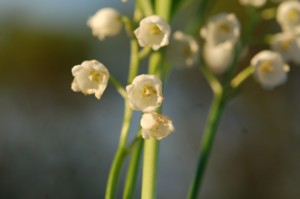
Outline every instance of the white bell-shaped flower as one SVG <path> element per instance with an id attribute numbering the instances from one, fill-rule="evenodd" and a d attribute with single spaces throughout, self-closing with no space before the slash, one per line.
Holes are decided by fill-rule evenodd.
<path id="1" fill-rule="evenodd" d="M 169 24 L 161 17 L 157 15 L 153 15 L 145 18 L 141 20 L 139 26 L 134 32 L 138 41 L 139 45 L 142 47 L 150 46 L 153 50 L 157 50 L 160 48 L 169 44 L 169 39 L 171 31 Z"/>
<path id="2" fill-rule="evenodd" d="M 273 50 L 281 54 L 281 55 L 286 62 L 290 62 L 290 61 L 296 64 L 300 64 L 300 52 L 299 37 L 298 37 L 292 32 L 284 32 L 274 35 L 271 45 L 272 50 Z"/>
<path id="3" fill-rule="evenodd" d="M 300 25 L 300 2 L 298 1 L 284 1 L 286 2 L 282 2 L 278 7 L 276 17 L 277 22 L 279 23 L 283 31 L 299 31 Z"/>
<path id="4" fill-rule="evenodd" d="M 140 124 L 142 128 L 142 137 L 145 139 L 153 138 L 157 140 L 160 140 L 165 137 L 169 135 L 174 132 L 175 129 L 170 118 L 166 116 L 155 112 L 150 112 L 152 113 L 144 113 L 141 119 Z"/>
<path id="5" fill-rule="evenodd" d="M 106 88 L 109 78 L 110 74 L 106 67 L 101 63 L 95 60 L 90 60 L 88 61 L 84 61 L 81 65 L 77 65 L 72 68 L 72 74 L 74 77 L 74 79 L 71 85 L 71 89 L 75 92 L 81 92 L 86 95 L 95 94 L 96 98 L 100 99 L 103 93 Z"/>
<path id="6" fill-rule="evenodd" d="M 183 32 L 177 31 L 173 34 L 173 35 L 171 44 L 170 45 L 167 50 L 167 55 L 172 65 L 173 66 L 177 68 L 184 68 L 184 66 L 188 66 L 189 67 L 195 64 L 199 59 L 200 54 L 199 53 L 199 47 L 196 41 L 192 36 L 184 34 Z"/>
<path id="7" fill-rule="evenodd" d="M 206 26 L 201 29 L 201 35 L 205 40 L 205 41 L 211 45 L 218 45 L 224 42 L 230 42 L 235 44 L 239 39 L 240 37 L 240 24 L 236 16 L 232 13 L 230 14 L 226 13 L 222 13 L 215 16 L 211 17 L 206 25 Z"/>
<path id="8" fill-rule="evenodd" d="M 287 78 L 287 73 L 289 70 L 289 66 L 285 64 L 280 54 L 269 50 L 265 50 L 260 52 L 253 57 L 251 61 L 251 64 L 254 68 L 254 76 L 258 82 L 262 85 L 263 88 L 268 89 L 273 89 L 273 88 L 286 82 Z"/>
<path id="9" fill-rule="evenodd" d="M 239 0 L 239 3 L 242 5 L 246 6 L 261 7 L 268 1 L 266 0 Z"/>
<path id="10" fill-rule="evenodd" d="M 203 50 L 203 56 L 204 60 L 208 66 L 213 72 L 217 74 L 221 74 L 225 72 L 231 63 L 233 58 L 234 52 L 234 45 L 230 42 L 225 42 L 221 44 L 217 45 L 212 45 L 206 42 L 204 45 Z"/>
<path id="11" fill-rule="evenodd" d="M 160 79 L 154 75 L 144 74 L 143 74 L 134 78 L 134 79 L 131 84 L 126 87 L 126 89 L 128 97 L 130 107 L 134 110 L 138 110 L 144 112 L 150 112 L 154 111 L 161 106 L 163 100 L 162 89 L 162 83 Z"/>
<path id="12" fill-rule="evenodd" d="M 101 9 L 93 16 L 88 20 L 87 24 L 92 30 L 93 35 L 97 37 L 101 40 L 103 40 L 108 36 L 113 36 L 117 35 L 120 31 L 122 27 L 122 25 L 118 11 L 112 8 L 105 8 Z"/>

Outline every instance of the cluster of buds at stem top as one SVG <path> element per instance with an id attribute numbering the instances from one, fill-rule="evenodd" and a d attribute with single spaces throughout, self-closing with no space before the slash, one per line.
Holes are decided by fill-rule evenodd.
<path id="1" fill-rule="evenodd" d="M 201 29 L 200 34 L 204 38 L 205 42 L 203 51 L 203 56 L 205 61 L 212 70 L 213 72 L 218 73 L 222 73 L 226 71 L 231 62 L 233 57 L 233 53 L 235 45 L 240 37 L 240 24 L 236 17 L 233 13 L 227 14 L 229 13 L 222 13 L 215 16 L 211 17 L 206 25 Z M 218 59 L 215 58 L 218 57 Z"/>
<path id="2" fill-rule="evenodd" d="M 166 116 L 155 112 L 161 105 L 163 100 L 162 89 L 162 83 L 160 79 L 154 75 L 147 74 L 143 74 L 134 78 L 131 84 L 126 87 L 128 97 L 129 105 L 132 109 L 144 112 L 141 121 L 142 133 L 142 137 L 145 139 L 153 138 L 159 140 L 165 137 L 173 132 L 174 128 L 171 120 Z"/>

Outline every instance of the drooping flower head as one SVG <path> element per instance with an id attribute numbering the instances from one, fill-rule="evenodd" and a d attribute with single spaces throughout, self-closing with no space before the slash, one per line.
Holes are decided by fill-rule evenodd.
<path id="1" fill-rule="evenodd" d="M 169 135 L 174 132 L 175 129 L 170 118 L 166 116 L 155 112 L 150 112 L 152 113 L 144 113 L 141 119 L 140 124 L 142 128 L 142 137 L 145 139 L 153 138 L 157 140 L 160 140 L 165 137 Z"/>
<path id="2" fill-rule="evenodd" d="M 126 87 L 130 107 L 134 110 L 138 110 L 144 112 L 150 112 L 154 111 L 161 106 L 163 100 L 162 89 L 162 83 L 160 79 L 154 75 L 144 74 L 143 74 L 134 78 L 134 79 L 131 84 Z"/>
<path id="3" fill-rule="evenodd" d="M 215 16 L 211 17 L 206 25 L 206 26 L 201 29 L 201 35 L 205 40 L 205 41 L 211 45 L 217 45 L 221 44 L 225 42 L 235 43 L 239 40 L 240 34 L 240 24 L 236 17 L 233 13 L 230 14 L 226 13 L 222 13 Z"/>
<path id="4" fill-rule="evenodd" d="M 199 58 L 199 47 L 196 41 L 192 36 L 184 34 L 184 33 L 180 31 L 176 31 L 173 35 L 172 40 L 169 47 L 168 48 L 167 55 L 172 65 L 178 68 L 182 68 L 185 66 L 191 66 L 197 62 Z"/>
<path id="5" fill-rule="evenodd" d="M 229 66 L 232 61 L 234 53 L 233 54 L 234 49 L 234 45 L 233 44 L 229 42 L 225 42 L 221 44 L 217 45 L 211 45 L 211 44 L 207 42 L 204 44 L 203 51 L 203 57 L 205 61 L 208 66 L 213 72 L 217 74 L 221 74 L 225 72 L 227 70 Z"/>
<path id="6" fill-rule="evenodd" d="M 239 0 L 240 4 L 245 6 L 247 5 L 255 7 L 261 7 L 268 1 L 266 0 Z"/>
<path id="7" fill-rule="evenodd" d="M 114 36 L 118 34 L 120 32 L 122 25 L 119 14 L 115 9 L 111 8 L 105 8 L 101 9 L 93 16 L 88 20 L 87 24 L 92 30 L 93 35 L 97 37 L 101 40 L 103 40 L 108 36 Z"/>
<path id="8" fill-rule="evenodd" d="M 140 46 L 142 47 L 151 46 L 153 50 L 157 50 L 160 48 L 169 44 L 169 39 L 171 30 L 169 24 L 161 17 L 157 15 L 153 15 L 145 18 L 141 20 L 139 26 L 134 32 L 138 40 Z"/>
<path id="9" fill-rule="evenodd" d="M 272 50 L 273 50 L 281 54 L 281 55 L 286 62 L 293 62 L 297 64 L 300 64 L 300 51 L 299 38 L 292 32 L 284 32 L 274 35 L 271 45 Z"/>
<path id="10" fill-rule="evenodd" d="M 75 92 L 81 92 L 86 95 L 95 94 L 96 99 L 100 99 L 103 93 L 106 88 L 109 78 L 109 72 L 105 66 L 101 63 L 95 60 L 90 60 L 88 61 L 84 61 L 81 65 L 77 65 L 72 68 L 72 74 L 74 77 L 74 79 L 71 85 L 71 89 Z"/>
<path id="11" fill-rule="evenodd" d="M 260 52 L 253 57 L 251 61 L 251 64 L 254 68 L 254 76 L 258 82 L 262 85 L 263 88 L 268 89 L 273 89 L 273 88 L 286 82 L 287 78 L 287 73 L 289 69 L 289 66 L 285 64 L 280 54 L 269 50 L 265 50 Z"/>
<path id="12" fill-rule="evenodd" d="M 284 1 L 286 2 L 282 2 L 278 7 L 276 17 L 277 22 L 279 23 L 283 31 L 299 31 L 300 25 L 300 2 L 298 1 Z"/>

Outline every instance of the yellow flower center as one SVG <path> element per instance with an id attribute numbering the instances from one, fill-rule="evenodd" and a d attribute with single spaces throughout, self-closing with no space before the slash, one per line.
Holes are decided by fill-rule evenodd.
<path id="1" fill-rule="evenodd" d="M 293 23 L 296 23 L 298 21 L 299 17 L 299 13 L 297 9 L 294 8 L 290 10 L 287 15 L 289 20 Z"/>
<path id="2" fill-rule="evenodd" d="M 269 61 L 264 61 L 260 64 L 259 69 L 261 73 L 268 73 L 273 71 L 274 70 L 271 62 Z"/>
<path id="3" fill-rule="evenodd" d="M 284 41 L 280 42 L 280 49 L 284 50 L 282 51 L 287 51 L 291 48 L 290 41 L 289 39 L 285 39 L 287 40 L 282 40 Z"/>
<path id="4" fill-rule="evenodd" d="M 154 94 L 155 96 L 157 93 L 157 92 L 155 88 L 149 85 L 145 84 L 143 87 L 143 97 L 148 97 Z"/>
<path id="5" fill-rule="evenodd" d="M 162 31 L 160 29 L 157 25 L 153 24 L 152 23 L 149 27 L 149 30 L 150 34 L 154 35 L 158 35 L 161 34 Z"/>
<path id="6" fill-rule="evenodd" d="M 228 33 L 230 32 L 230 28 L 227 24 L 222 22 L 223 23 L 220 23 L 218 27 L 221 32 Z"/>
<path id="7" fill-rule="evenodd" d="M 101 79 L 101 75 L 100 72 L 96 71 L 97 70 L 93 70 L 92 71 L 91 70 L 89 74 L 89 78 L 92 82 L 93 81 L 97 83 L 100 83 Z"/>

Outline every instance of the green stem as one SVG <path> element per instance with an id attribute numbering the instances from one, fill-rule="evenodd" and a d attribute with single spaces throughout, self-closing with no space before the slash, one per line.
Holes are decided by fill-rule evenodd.
<path id="1" fill-rule="evenodd" d="M 237 89 L 248 77 L 252 75 L 254 71 L 254 67 L 253 66 L 249 66 L 247 67 L 234 77 L 231 81 L 231 87 L 235 89 Z"/>
<path id="2" fill-rule="evenodd" d="M 111 167 L 107 184 L 106 191 L 105 199 L 114 199 L 118 180 L 121 169 L 122 166 L 126 156 L 126 151 L 122 148 L 119 147 L 117 151 Z"/>
<path id="3" fill-rule="evenodd" d="M 156 197 L 156 179 L 157 169 L 158 155 L 159 142 L 152 138 L 144 141 L 144 154 L 142 178 L 142 190 L 141 199 L 155 199 Z M 152 54 L 149 60 L 149 65 L 148 72 L 155 75 L 160 78 L 161 78 L 162 51 L 158 51 L 153 53 Z"/>
<path id="4" fill-rule="evenodd" d="M 126 98 L 125 100 L 124 111 L 123 123 L 121 131 L 119 146 L 118 148 L 111 167 L 109 174 L 107 183 L 105 199 L 114 199 L 117 186 L 120 173 L 123 164 L 126 156 L 127 155 L 126 144 L 130 126 L 132 118 L 132 111 Z M 131 43 L 131 50 L 130 65 L 128 78 L 128 82 L 130 83 L 136 75 L 138 71 L 140 62 L 139 60 L 138 49 L 138 44 L 136 40 L 132 38 Z"/>
<path id="5" fill-rule="evenodd" d="M 113 84 L 120 95 L 125 99 L 127 95 L 125 90 L 117 79 L 111 75 L 110 74 L 110 79 L 108 80 L 112 83 L 110 84 Z"/>
<path id="6" fill-rule="evenodd" d="M 134 146 L 134 148 L 132 148 L 132 153 L 128 168 L 123 195 L 123 199 L 132 199 L 133 197 L 134 192 L 139 168 L 138 169 L 139 165 L 141 156 L 141 152 L 143 147 L 143 142 L 144 140 L 140 137 L 138 137 L 138 139 Z"/>
<path id="7" fill-rule="evenodd" d="M 144 160 L 143 169 L 142 190 L 142 194 L 141 199 L 155 199 L 156 197 L 156 187 L 157 167 L 157 163 L 159 146 L 159 142 L 152 138 L 148 140 L 145 140 L 144 147 Z"/>
<path id="8" fill-rule="evenodd" d="M 138 72 L 140 63 L 139 54 L 139 47 L 138 43 L 136 39 L 132 39 L 131 42 L 131 53 L 130 58 L 131 62 L 130 67 L 128 78 L 128 83 L 131 83 L 132 81 L 136 76 Z"/>
<path id="9" fill-rule="evenodd" d="M 120 142 L 115 156 L 111 167 L 107 183 L 105 199 L 114 199 L 115 197 L 116 190 L 121 169 L 127 154 L 126 152 L 126 148 L 125 148 L 129 130 L 132 117 L 132 111 L 129 106 L 127 100 L 125 100 L 125 106 L 123 123 L 121 131 Z"/>
<path id="10" fill-rule="evenodd" d="M 168 22 L 170 21 L 170 13 L 172 5 L 172 0 L 156 0 L 155 3 L 155 13 L 163 18 Z"/>
<path id="11" fill-rule="evenodd" d="M 142 60 L 146 58 L 150 53 L 152 50 L 152 48 L 150 47 L 146 47 L 144 48 L 139 52 L 139 56 L 140 60 Z"/>
<path id="12" fill-rule="evenodd" d="M 205 169 L 208 161 L 213 144 L 214 139 L 220 119 L 223 108 L 224 99 L 223 96 L 222 92 L 220 93 L 215 95 L 211 106 L 210 109 L 203 136 L 201 143 L 200 154 L 198 161 L 196 173 L 189 191 L 188 198 L 189 199 L 196 199 L 200 190 L 201 186 L 204 176 Z"/>
<path id="13" fill-rule="evenodd" d="M 140 5 L 145 16 L 148 16 L 153 15 L 154 11 L 153 13 L 153 8 L 150 0 L 139 0 Z"/>
<path id="14" fill-rule="evenodd" d="M 150 57 L 149 62 L 149 68 L 148 70 L 149 74 L 153 74 L 159 77 L 161 76 L 160 72 L 162 60 L 162 55 L 161 51 L 156 51 L 155 53 L 154 51 Z"/>

